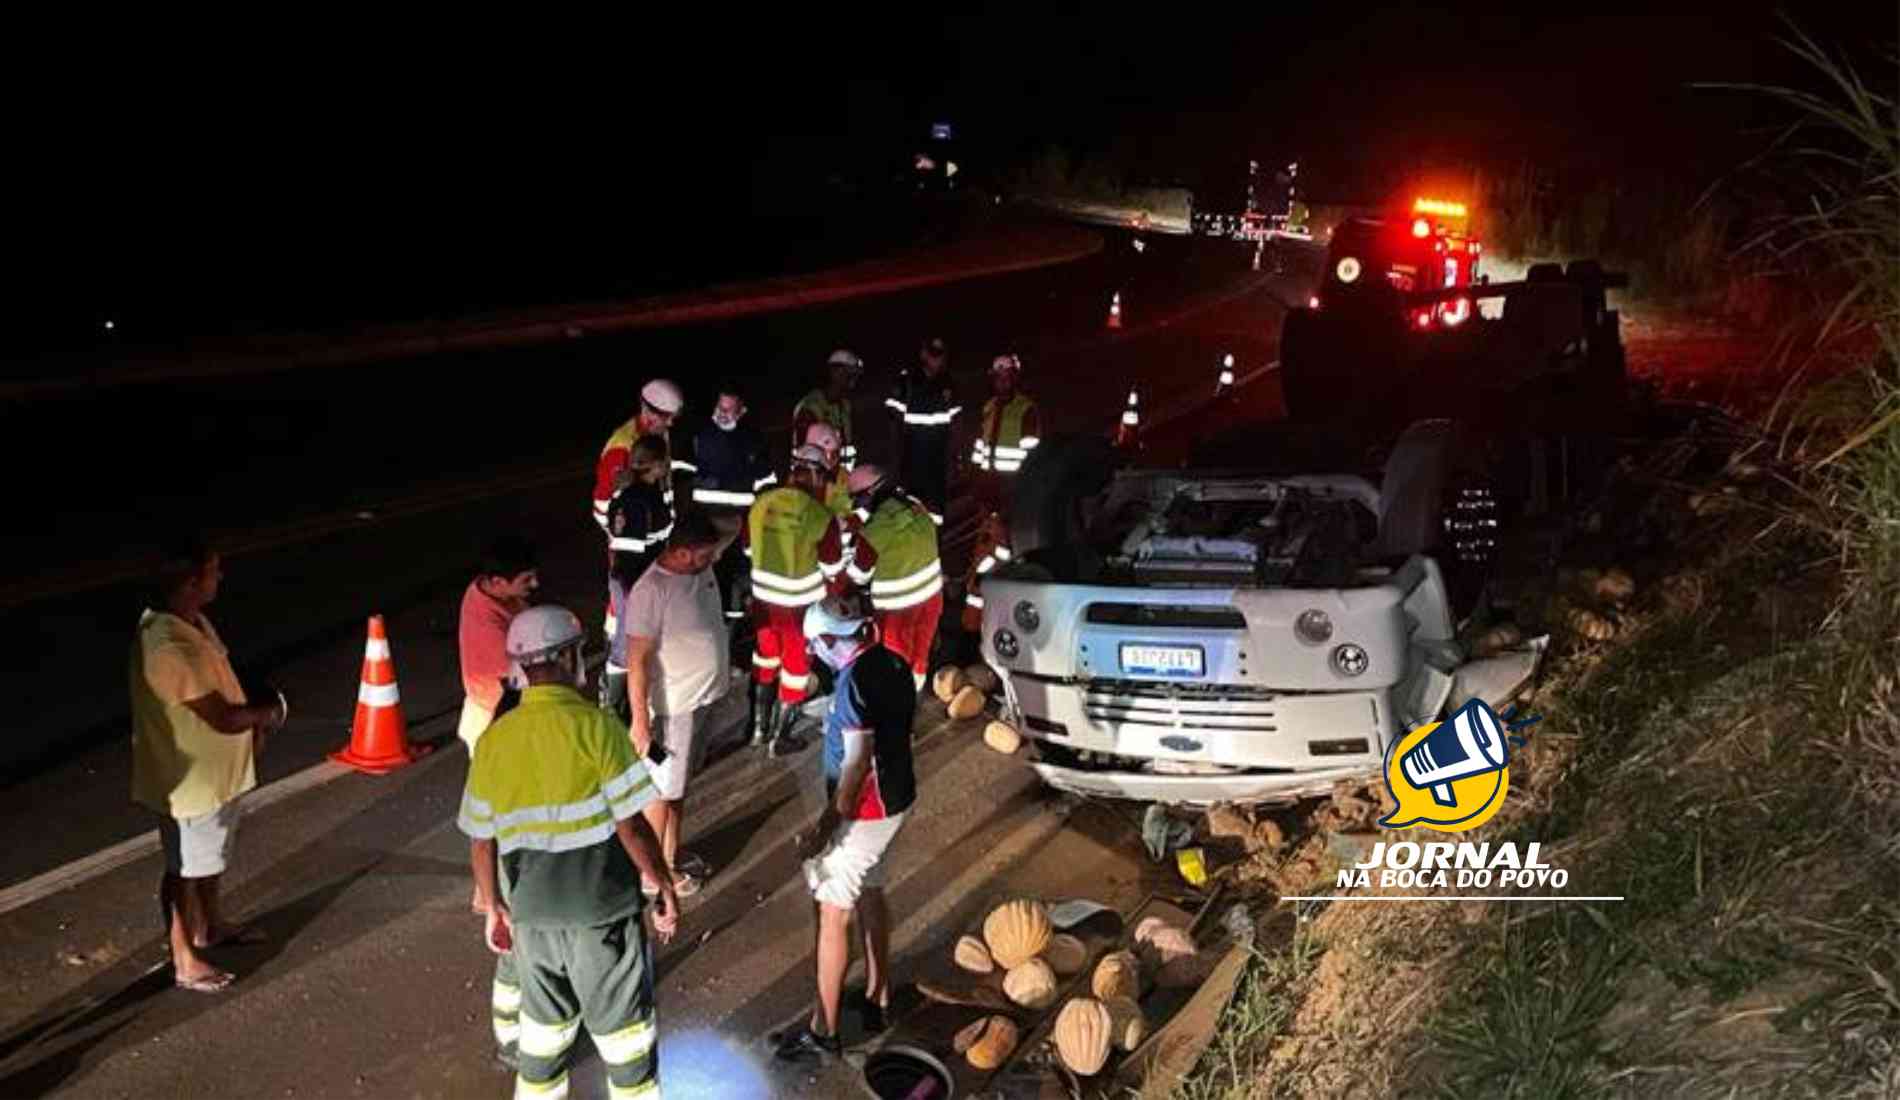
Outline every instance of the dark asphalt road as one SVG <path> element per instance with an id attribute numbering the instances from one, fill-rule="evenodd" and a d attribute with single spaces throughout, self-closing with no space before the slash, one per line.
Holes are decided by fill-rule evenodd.
<path id="1" fill-rule="evenodd" d="M 1130 382 L 1141 381 L 1152 421 L 1151 456 L 1169 460 L 1224 424 L 1277 414 L 1277 385 L 1267 372 L 1289 283 L 1250 274 L 1244 249 L 1211 241 L 1156 241 L 1134 268 L 1124 239 L 1099 258 L 1058 269 L 797 315 L 498 357 L 484 368 L 502 389 L 452 384 L 471 364 L 431 363 L 381 367 L 396 430 L 375 436 L 345 416 L 375 371 L 270 378 L 228 397 L 235 407 L 313 409 L 280 461 L 216 469 L 221 486 L 295 483 L 289 509 L 242 501 L 258 520 L 401 495 L 414 483 L 465 484 L 565 456 L 573 473 L 430 510 L 388 514 L 314 539 L 233 558 L 215 617 L 239 657 L 267 664 L 297 703 L 291 724 L 273 739 L 259 769 L 265 782 L 303 771 L 346 740 L 368 613 L 387 614 L 405 708 L 421 737 L 448 736 L 457 700 L 453 614 L 475 547 L 499 528 L 531 532 L 543 546 L 545 595 L 598 619 L 600 542 L 586 511 L 592 456 L 646 374 L 667 370 L 697 389 L 736 364 L 761 364 L 762 418 L 773 421 L 809 383 L 804 365 L 840 342 L 861 348 L 874 365 L 858 406 L 869 424 L 886 374 L 926 329 L 946 334 L 971 395 L 990 352 L 1008 342 L 1028 359 L 1028 384 L 1058 427 L 1108 432 Z M 0 962 L 9 976 L 0 1028 L 0 1095 L 223 1095 L 256 1085 L 260 1095 L 467 1096 L 507 1090 L 486 1064 L 484 960 L 470 930 L 463 848 L 449 820 L 461 773 L 459 745 L 392 777 L 344 776 L 257 814 L 232 882 L 241 910 L 261 913 L 279 943 L 233 962 L 253 978 L 223 1001 L 172 992 L 147 972 L 162 957 L 150 908 L 154 857 L 135 855 L 124 866 L 0 914 Z M 752 1074 L 760 1065 L 751 1035 L 797 1011 L 806 994 L 808 911 L 782 847 L 808 812 L 809 781 L 737 756 L 707 772 L 708 806 L 687 833 L 730 873 L 686 910 L 710 942 L 675 945 L 661 989 L 683 1034 L 713 1037 L 704 1055 Z M 151 822 L 128 804 L 123 719 L 126 648 L 137 606 L 133 592 L 117 587 L 10 610 L 24 670 L 30 721 L 15 726 L 12 752 L 32 743 L 75 746 L 6 791 L 0 822 L 24 842 L 0 850 L 0 889 L 149 831 Z M 1067 825 L 1023 770 L 981 748 L 967 723 L 924 753 L 939 781 L 928 824 L 908 833 L 898 875 L 900 957 L 933 946 L 996 889 L 1062 888 L 1129 903 L 1144 886 L 1114 819 Z M 1206 405 L 1220 350 L 1233 350 L 1249 384 L 1232 403 Z M 459 410 L 495 412 L 485 436 L 429 417 L 439 389 Z M 1101 328 L 1108 288 L 1124 278 L 1128 329 L 1112 335 Z M 765 1095 L 836 1095 L 825 1082 L 773 1079 Z M 527 441 L 514 450 L 506 418 L 522 423 Z"/>
<path id="2" fill-rule="evenodd" d="M 41 517 L 9 531 L 7 559 L 26 564 L 21 580 L 56 575 L 62 566 L 136 552 L 157 526 L 182 519 L 232 533 L 344 517 L 333 534 L 234 562 L 233 581 L 214 614 L 241 658 L 272 674 L 313 646 L 346 638 L 374 611 L 395 612 L 427 592 L 457 588 L 480 545 L 501 527 L 520 527 L 550 542 L 586 532 L 587 476 L 602 439 L 631 412 L 640 382 L 662 372 L 683 382 L 695 409 L 704 409 L 719 378 L 736 374 L 753 388 L 756 421 L 781 424 L 833 346 L 854 346 L 870 364 L 858 397 L 860 434 L 873 457 L 888 442 L 878 403 L 897 366 L 911 359 L 920 333 L 942 332 L 952 344 L 955 377 L 974 403 L 982 400 L 984 364 L 1003 347 L 1022 353 L 1053 425 L 1108 429 L 1130 382 L 1189 393 L 1189 363 L 1211 375 L 1217 345 L 1256 358 L 1269 354 L 1278 319 L 1271 292 L 1228 298 L 1260 285 L 1239 245 L 1195 239 L 1155 238 L 1141 256 L 1118 235 L 1091 260 L 1048 269 L 733 323 L 587 339 L 563 346 L 264 376 L 215 384 L 132 388 L 0 409 L 0 457 L 40 475 L 18 482 L 14 514 Z M 6 656 L 22 674 L 25 721 L 0 746 L 0 781 L 25 779 L 87 747 L 123 738 L 125 646 L 141 602 L 136 586 L 122 584 L 0 610 Z M 466 500 L 423 521 L 391 518 L 391 501 L 413 509 L 566 469 L 574 479 L 523 493 L 524 505 Z M 1105 305 L 1114 286 L 1123 287 L 1126 331 L 1104 332 Z"/>

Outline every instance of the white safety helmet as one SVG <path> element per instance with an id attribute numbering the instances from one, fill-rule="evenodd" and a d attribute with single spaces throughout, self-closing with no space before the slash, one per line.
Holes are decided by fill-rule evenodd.
<path id="1" fill-rule="evenodd" d="M 835 465 L 843 445 L 842 436 L 834 426 L 823 422 L 814 422 L 807 429 L 803 444 L 820 449 L 825 454 L 825 466 Z"/>
<path id="2" fill-rule="evenodd" d="M 1014 354 L 1005 353 L 997 356 L 993 360 L 989 370 L 993 374 L 1006 371 L 1020 374 L 1022 367 L 1020 359 Z"/>
<path id="3" fill-rule="evenodd" d="M 803 632 L 809 640 L 823 635 L 846 637 L 856 635 L 870 616 L 864 600 L 854 593 L 827 597 L 809 606 L 803 619 Z"/>
<path id="4" fill-rule="evenodd" d="M 801 466 L 807 466 L 820 471 L 828 469 L 831 463 L 826 454 L 821 448 L 808 443 L 793 449 L 791 460 L 794 467 Z"/>
<path id="5" fill-rule="evenodd" d="M 510 662 L 509 677 L 518 686 L 525 685 L 524 667 L 545 663 L 566 648 L 578 646 L 584 639 L 584 630 L 579 620 L 571 611 L 556 605 L 541 605 L 522 610 L 511 621 L 506 635 L 505 650 Z"/>
<path id="6" fill-rule="evenodd" d="M 850 350 L 841 348 L 832 352 L 827 361 L 827 366 L 843 366 L 855 371 L 861 370 L 863 365 L 859 356 Z"/>
<path id="7" fill-rule="evenodd" d="M 678 386 L 669 379 L 657 378 L 645 383 L 640 392 L 641 401 L 663 413 L 676 415 L 682 410 L 684 403 L 683 396 Z"/>

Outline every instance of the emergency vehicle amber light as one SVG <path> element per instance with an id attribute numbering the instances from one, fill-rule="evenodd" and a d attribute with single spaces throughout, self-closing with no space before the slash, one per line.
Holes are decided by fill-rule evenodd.
<path id="1" fill-rule="evenodd" d="M 1420 197 L 1415 199 L 1413 210 L 1414 214 L 1426 214 L 1452 218 L 1465 218 L 1468 212 L 1466 206 L 1461 203 Z"/>

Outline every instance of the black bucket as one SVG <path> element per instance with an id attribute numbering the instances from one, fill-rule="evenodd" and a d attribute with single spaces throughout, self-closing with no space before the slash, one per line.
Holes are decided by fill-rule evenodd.
<path id="1" fill-rule="evenodd" d="M 864 1071 L 864 1079 L 871 1093 L 881 1100 L 954 1100 L 955 1092 L 953 1075 L 937 1058 L 918 1048 L 909 1046 L 895 1046 L 881 1049 L 867 1058 Z"/>

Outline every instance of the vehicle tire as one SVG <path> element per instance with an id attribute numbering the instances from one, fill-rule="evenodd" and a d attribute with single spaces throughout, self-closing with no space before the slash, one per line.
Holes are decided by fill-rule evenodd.
<path id="1" fill-rule="evenodd" d="M 1445 578 L 1455 615 L 1462 617 L 1474 607 L 1494 574 L 1504 508 L 1483 442 L 1469 425 L 1446 419 L 1416 421 L 1403 432 L 1387 458 L 1381 480 L 1381 511 L 1378 544 L 1382 554 L 1397 558 L 1419 553 L 1434 555 Z"/>
<path id="2" fill-rule="evenodd" d="M 1009 519 L 1012 546 L 1019 557 L 1034 554 L 1059 576 L 1069 575 L 1072 567 L 1081 567 L 1092 554 L 1086 540 L 1088 504 L 1107 486 L 1120 459 L 1108 440 L 1098 435 L 1084 434 L 1045 436 L 1016 477 Z"/>

